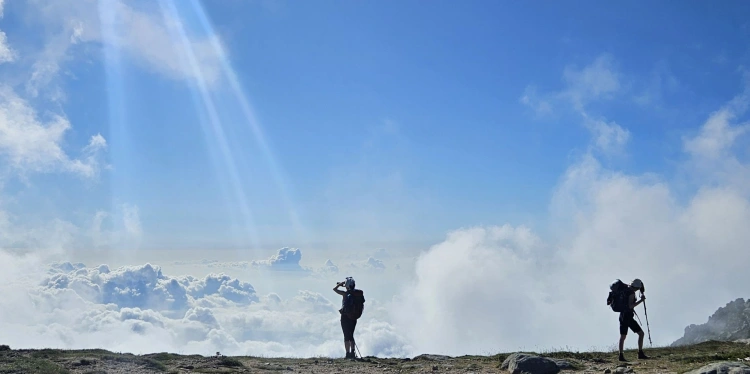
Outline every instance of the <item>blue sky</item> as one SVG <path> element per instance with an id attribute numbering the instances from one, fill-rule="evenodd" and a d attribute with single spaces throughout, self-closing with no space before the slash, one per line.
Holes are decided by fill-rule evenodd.
<path id="1" fill-rule="evenodd" d="M 294 2 L 275 1 L 175 2 L 130 4 L 133 13 L 162 26 L 163 16 L 182 18 L 186 40 L 203 70 L 191 70 L 185 55 L 158 54 L 164 44 L 185 52 L 179 32 L 152 34 L 133 23 L 104 27 L 101 19 L 115 8 L 100 2 L 97 10 L 44 11 L 45 2 L 5 2 L 2 29 L 17 58 L 0 66 L 3 79 L 42 116 L 50 112 L 65 116 L 71 125 L 58 144 L 74 160 L 96 133 L 107 140 L 97 176 L 83 179 L 75 173 L 31 173 L 25 183 L 15 172 L 4 175 L 2 208 L 18 222 L 33 225 L 60 219 L 80 228 L 90 227 L 98 211 L 108 214 L 101 227 L 128 231 L 124 211 L 135 208 L 137 241 L 126 241 L 124 245 L 152 248 L 323 246 L 358 242 L 381 246 L 426 245 L 442 240 L 448 230 L 481 224 L 527 224 L 544 233 L 550 199 L 565 170 L 591 146 L 592 134 L 571 102 L 551 96 L 570 88 L 584 91 L 602 82 L 580 84 L 583 70 L 617 77 L 616 87 L 588 97 L 585 113 L 615 122 L 630 135 L 622 151 L 604 154 L 600 160 L 613 168 L 632 173 L 654 172 L 689 191 L 675 164 L 683 159 L 682 138 L 696 133 L 708 115 L 743 89 L 743 69 L 749 61 L 750 24 L 741 16 L 750 10 L 747 2 L 634 2 L 616 5 L 593 2 L 414 2 Z M 60 69 L 32 95 L 27 83 L 37 61 L 49 61 L 65 32 L 80 38 L 54 57 Z M 226 58 L 218 57 L 207 36 L 220 38 Z M 243 109 L 243 99 L 249 106 L 254 120 Z M 264 134 L 259 143 L 253 125 Z M 539 102 L 551 105 L 544 113 Z"/>

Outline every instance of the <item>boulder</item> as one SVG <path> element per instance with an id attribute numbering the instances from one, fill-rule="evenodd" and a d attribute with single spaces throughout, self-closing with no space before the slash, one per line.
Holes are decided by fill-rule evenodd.
<path id="1" fill-rule="evenodd" d="M 742 363 L 736 362 L 716 362 L 691 371 L 685 374 L 750 374 L 750 365 Z"/>
<path id="2" fill-rule="evenodd" d="M 502 363 L 501 368 L 502 370 L 506 370 L 512 374 L 557 374 L 560 370 L 557 363 L 551 359 L 523 353 L 513 353 Z"/>

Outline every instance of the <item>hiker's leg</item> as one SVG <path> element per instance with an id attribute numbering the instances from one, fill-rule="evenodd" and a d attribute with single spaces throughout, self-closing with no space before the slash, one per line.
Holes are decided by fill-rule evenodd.
<path id="1" fill-rule="evenodd" d="M 347 353 L 347 357 L 351 357 L 354 351 L 355 347 L 354 348 L 353 327 L 352 320 L 343 316 L 342 320 L 342 324 Z"/>
<path id="2" fill-rule="evenodd" d="M 357 323 L 357 320 L 352 320 L 351 325 L 351 339 L 352 345 L 351 349 L 353 354 L 355 351 L 356 343 L 354 338 L 354 334 Z"/>
<path id="3" fill-rule="evenodd" d="M 619 330 L 620 334 L 619 347 L 619 354 L 622 355 L 623 353 L 624 347 L 624 343 L 626 339 L 628 332 L 628 328 L 627 321 L 621 318 L 620 321 Z"/>
<path id="4" fill-rule="evenodd" d="M 350 348 L 349 350 L 350 344 L 348 339 L 347 331 L 347 327 L 345 319 L 342 315 L 341 322 L 342 331 L 344 336 L 345 350 L 346 354 L 346 358 L 349 358 L 349 356 Z"/>
<path id="5" fill-rule="evenodd" d="M 639 331 L 638 333 L 639 337 L 638 343 L 639 349 L 639 351 L 642 351 L 644 338 L 644 334 L 643 331 Z"/>
<path id="6" fill-rule="evenodd" d="M 639 324 L 634 320 L 636 319 L 631 319 L 629 323 L 630 326 L 629 326 L 631 330 L 639 336 L 638 343 L 638 348 L 639 352 L 642 352 L 643 343 L 644 337 L 644 333 L 642 329 Z"/>

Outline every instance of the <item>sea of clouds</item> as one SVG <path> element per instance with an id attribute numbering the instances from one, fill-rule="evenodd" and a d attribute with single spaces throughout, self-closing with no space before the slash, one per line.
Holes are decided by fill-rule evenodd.
<path id="1" fill-rule="evenodd" d="M 398 259 L 388 258 L 386 249 L 346 263 L 333 257 L 315 266 L 303 265 L 302 249 L 283 248 L 269 258 L 228 262 L 216 257 L 200 261 L 179 260 L 164 264 L 143 262 L 122 266 L 68 261 L 71 224 L 61 220 L 31 227 L 16 223 L 12 214 L 0 209 L 0 340 L 11 347 L 96 348 L 141 353 L 165 351 L 181 353 L 281 356 L 344 356 L 338 311 L 340 297 L 330 289 L 345 276 L 354 275 L 367 298 L 366 309 L 355 333 L 362 355 L 411 356 L 422 353 L 476 354 L 523 349 L 570 349 L 609 348 L 617 343 L 617 316 L 604 305 L 609 284 L 617 277 L 627 281 L 637 277 L 646 282 L 648 317 L 654 344 L 668 344 L 681 336 L 684 326 L 705 321 L 716 308 L 738 297 L 748 297 L 750 250 L 750 167 L 746 158 L 748 86 L 694 127 L 677 145 L 683 152 L 676 169 L 682 178 L 622 172 L 607 166 L 609 158 L 627 153 L 630 132 L 612 120 L 591 112 L 588 104 L 618 96 L 624 86 L 610 58 L 605 56 L 582 68 L 564 70 L 562 91 L 540 94 L 528 88 L 520 101 L 542 115 L 563 107 L 572 108 L 592 137 L 588 149 L 573 160 L 553 191 L 546 230 L 519 225 L 472 227 L 454 230 L 428 248 L 418 248 Z M 72 43 L 102 43 L 102 30 L 87 28 L 98 16 L 87 13 L 85 4 L 68 8 L 55 2 L 34 1 L 43 6 L 45 20 L 58 17 L 61 38 L 50 41 L 31 75 L 36 77 L 23 87 L 0 84 L 0 148 L 6 167 L 3 176 L 61 171 L 93 179 L 103 167 L 99 156 L 108 146 L 102 136 L 94 134 L 77 159 L 64 151 L 64 135 L 72 126 L 63 116 L 41 123 L 29 101 L 53 81 Z M 123 50 L 146 65 L 175 60 L 168 40 L 150 41 L 143 51 L 136 35 L 122 35 Z M 210 41 L 200 40 L 194 46 L 212 82 L 221 58 L 211 55 Z M 115 2 L 133 20 L 166 35 L 159 18 Z M 19 60 L 19 50 L 0 32 L 0 63 L 9 64 Z M 176 79 L 205 79 L 206 75 L 166 64 L 160 68 Z M 121 238 L 140 234 L 136 211 L 129 208 Z M 180 266 L 189 265 L 203 270 L 179 273 Z M 23 251 L 12 250 L 20 241 L 26 244 Z M 4 190 L 0 205 L 11 199 Z M 638 312 L 645 325 L 645 313 Z"/>
<path id="2" fill-rule="evenodd" d="M 293 297 L 283 298 L 276 293 L 258 294 L 252 284 L 221 273 L 213 273 L 199 278 L 187 275 L 168 276 L 156 265 L 123 266 L 111 269 L 107 265 L 87 266 L 81 263 L 62 262 L 45 265 L 32 257 L 22 257 L 3 252 L 5 268 L 2 291 L 5 296 L 0 305 L 0 323 L 5 335 L 3 341 L 15 347 L 104 348 L 116 351 L 143 353 L 163 351 L 204 354 L 218 352 L 234 355 L 283 356 L 298 357 L 323 356 L 335 357 L 343 355 L 343 340 L 339 320 L 340 297 L 331 290 L 339 278 L 329 278 L 329 295 L 300 288 Z M 380 301 L 369 299 L 367 303 L 367 318 L 359 322 L 357 334 L 368 337 L 359 346 L 363 354 L 387 356 L 407 356 L 412 348 L 388 321 L 387 313 Z M 273 259 L 291 250 L 284 247 Z M 271 260 L 261 263 L 273 268 Z M 329 267 L 321 267 L 320 271 L 330 271 Z M 37 269 L 47 269 L 44 274 Z"/>

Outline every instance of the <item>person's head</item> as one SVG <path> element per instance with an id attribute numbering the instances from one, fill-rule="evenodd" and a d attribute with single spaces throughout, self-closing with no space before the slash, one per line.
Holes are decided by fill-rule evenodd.
<path id="1" fill-rule="evenodd" d="M 631 283 L 630 287 L 635 290 L 640 290 L 641 292 L 645 292 L 645 288 L 642 281 L 640 279 L 636 278 Z"/>
<path id="2" fill-rule="evenodd" d="M 349 290 L 353 290 L 355 287 L 355 280 L 351 277 L 347 277 L 345 281 L 345 287 Z"/>

